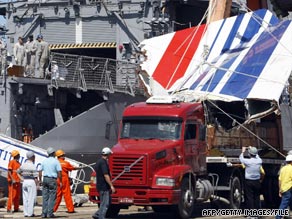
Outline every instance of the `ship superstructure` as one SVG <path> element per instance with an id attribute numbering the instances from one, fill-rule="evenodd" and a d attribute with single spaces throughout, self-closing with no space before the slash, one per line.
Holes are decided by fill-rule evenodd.
<path id="1" fill-rule="evenodd" d="M 8 59 L 14 66 L 6 66 L 7 72 L 3 69 L 1 77 L 1 96 L 0 129 L 2 133 L 21 140 L 33 140 L 33 144 L 43 147 L 53 146 L 65 149 L 67 153 L 75 155 L 79 158 L 85 154 L 92 154 L 98 152 L 100 147 L 113 145 L 117 138 L 117 130 L 122 111 L 127 104 L 144 99 L 144 90 L 138 79 L 137 72 L 140 59 L 139 43 L 144 39 L 196 25 L 208 6 L 208 2 L 204 1 L 134 1 L 98 1 L 12 1 L 5 4 L 7 23 L 6 38 Z M 45 40 L 49 43 L 51 52 L 50 63 L 44 79 L 24 77 L 23 67 L 15 66 L 13 47 L 20 35 L 26 41 L 31 34 L 36 38 L 37 34 L 42 34 Z M 189 13 L 196 10 L 196 14 Z M 187 9 L 188 13 L 184 13 Z"/>
<path id="2" fill-rule="evenodd" d="M 12 47 L 20 35 L 25 39 L 30 35 L 43 34 L 45 41 L 49 42 L 52 51 L 56 51 L 91 56 L 95 56 L 112 58 L 120 60 L 135 61 L 136 59 L 135 54 L 138 50 L 138 45 L 143 39 L 171 32 L 175 30 L 183 29 L 197 24 L 208 7 L 208 1 L 188 1 L 134 0 L 117 0 L 109 1 L 99 0 L 91 1 L 85 0 L 55 1 L 50 0 L 46 1 L 20 1 L 8 3 L 7 10 L 7 37 L 8 51 L 12 51 Z"/>

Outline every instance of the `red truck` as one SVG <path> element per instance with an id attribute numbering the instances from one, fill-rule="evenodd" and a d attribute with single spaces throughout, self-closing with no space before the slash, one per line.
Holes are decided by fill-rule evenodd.
<path id="1" fill-rule="evenodd" d="M 113 155 L 108 159 L 116 192 L 112 197 L 111 205 L 108 211 L 108 216 L 112 217 L 116 216 L 121 208 L 126 208 L 132 205 L 149 206 L 156 212 L 167 212 L 174 211 L 181 218 L 191 218 L 195 202 L 220 199 L 228 202 L 231 208 L 239 208 L 244 200 L 243 192 L 244 184 L 244 171 L 238 167 L 227 167 L 226 162 L 239 162 L 238 157 L 240 153 L 241 144 L 249 142 L 260 148 L 259 141 L 248 135 L 236 136 L 236 142 L 229 141 L 228 151 L 234 151 L 235 155 L 229 155 L 220 154 L 224 149 L 224 137 L 230 138 L 234 136 L 224 136 L 221 131 L 213 131 L 212 127 L 205 127 L 204 106 L 200 103 L 188 103 L 178 102 L 169 98 L 164 99 L 152 98 L 146 102 L 132 104 L 125 109 L 121 122 L 118 143 L 112 147 Z M 277 173 L 283 160 L 275 159 L 263 159 L 266 173 L 265 185 L 273 189 L 264 192 L 265 199 L 271 204 L 277 204 Z M 93 173 L 91 185 L 89 191 L 89 199 L 93 202 L 99 202 L 98 193 L 95 188 L 95 173 Z M 222 147 L 215 147 L 214 143 L 221 144 Z M 213 139 L 221 137 L 221 142 Z M 236 132 L 243 132 L 237 128 Z M 221 151 L 217 155 L 216 151 Z M 262 128 L 258 126 L 256 129 Z"/>

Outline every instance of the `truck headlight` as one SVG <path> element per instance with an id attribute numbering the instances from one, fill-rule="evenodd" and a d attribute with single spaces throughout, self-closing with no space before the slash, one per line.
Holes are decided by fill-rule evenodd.
<path id="1" fill-rule="evenodd" d="M 156 185 L 161 186 L 175 186 L 175 180 L 172 178 L 157 178 L 156 181 Z"/>

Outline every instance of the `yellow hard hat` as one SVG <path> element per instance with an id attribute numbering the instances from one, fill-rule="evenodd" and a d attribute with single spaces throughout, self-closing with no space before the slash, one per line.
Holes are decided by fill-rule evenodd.
<path id="1" fill-rule="evenodd" d="M 64 151 L 60 149 L 61 150 L 57 150 L 55 153 L 56 156 L 59 157 L 65 155 L 65 152 Z"/>
<path id="2" fill-rule="evenodd" d="M 14 150 L 11 152 L 11 156 L 14 157 L 18 155 L 19 155 L 19 151 L 15 150 Z"/>

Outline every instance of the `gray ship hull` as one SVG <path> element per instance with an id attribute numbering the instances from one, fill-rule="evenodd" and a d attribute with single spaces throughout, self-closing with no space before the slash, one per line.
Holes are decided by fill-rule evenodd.
<path id="1" fill-rule="evenodd" d="M 124 108 L 132 103 L 145 100 L 145 97 L 139 96 L 134 97 L 124 94 L 110 94 L 107 101 L 101 103 L 93 107 L 87 111 L 71 119 L 32 141 L 31 144 L 44 148 L 49 147 L 59 148 L 64 150 L 68 156 L 84 163 L 94 162 L 103 147 L 112 147 L 117 142 L 119 122 L 120 122 Z"/>

